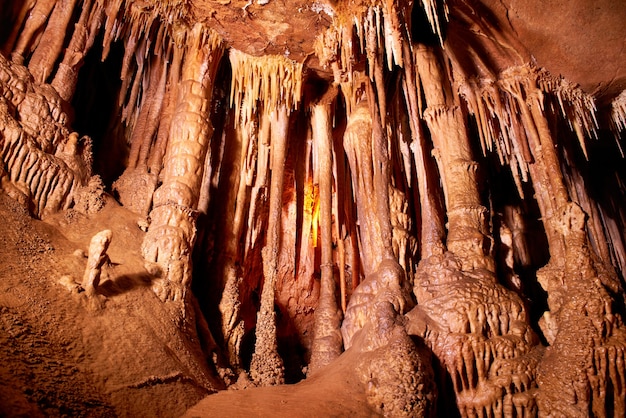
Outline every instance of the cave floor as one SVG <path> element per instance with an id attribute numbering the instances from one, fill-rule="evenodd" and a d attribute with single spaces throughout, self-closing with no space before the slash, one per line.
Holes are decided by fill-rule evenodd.
<path id="1" fill-rule="evenodd" d="M 86 216 L 70 210 L 44 222 L 33 220 L 19 204 L 0 193 L 0 285 L 0 416 L 178 416 L 210 392 L 206 389 L 216 385 L 210 381 L 197 344 L 190 343 L 193 338 L 179 331 L 177 313 L 162 305 L 149 289 L 150 277 L 141 267 L 139 244 L 143 233 L 137 225 L 137 217 L 112 202 L 96 216 Z M 109 250 L 110 262 L 104 272 L 98 294 L 93 299 L 78 291 L 77 283 L 82 279 L 90 237 L 97 231 L 112 228 L 114 236 Z"/>
<path id="2" fill-rule="evenodd" d="M 193 313 L 185 310 L 181 303 L 161 303 L 150 289 L 152 277 L 144 270 L 139 250 L 144 233 L 138 226 L 139 217 L 119 206 L 111 199 L 102 211 L 94 215 L 85 215 L 72 210 L 52 216 L 43 221 L 32 219 L 24 208 L 0 192 L 0 290 L 0 416 L 179 416 L 187 411 L 188 416 L 373 416 L 362 387 L 353 373 L 351 355 L 343 356 L 332 368 L 295 385 L 223 391 L 200 347 L 207 342 L 198 336 Z M 104 269 L 97 296 L 90 298 L 78 288 L 86 263 L 91 236 L 104 229 L 112 229 L 113 237 L 108 252 L 110 261 Z"/>

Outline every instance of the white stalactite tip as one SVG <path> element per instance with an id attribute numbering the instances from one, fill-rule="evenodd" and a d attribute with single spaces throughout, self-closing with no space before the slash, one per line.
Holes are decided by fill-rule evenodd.
<path id="1" fill-rule="evenodd" d="M 528 179 L 528 161 L 524 156 L 524 151 L 527 147 L 527 135 L 523 121 L 513 116 L 520 111 L 518 97 L 526 97 L 526 102 L 537 99 L 544 113 L 543 104 L 544 97 L 548 97 L 555 101 L 562 116 L 576 134 L 583 151 L 586 155 L 585 137 L 597 137 L 596 107 L 593 97 L 583 91 L 580 87 L 569 82 L 562 77 L 556 77 L 544 69 L 528 64 L 519 66 L 509 68 L 499 75 L 498 80 L 486 79 L 477 79 L 467 80 L 459 86 L 459 91 L 468 105 L 468 109 L 475 115 L 479 127 L 478 131 L 483 151 L 497 152 L 501 164 L 510 164 L 515 183 L 521 196 L 521 182 Z M 622 104 L 622 120 L 626 120 L 626 94 L 622 94 L 624 98 Z"/>
<path id="2" fill-rule="evenodd" d="M 232 69 L 231 106 L 235 106 L 236 120 L 241 116 L 241 122 L 245 123 L 251 119 L 260 101 L 265 113 L 270 114 L 278 107 L 285 106 L 288 112 L 297 109 L 302 95 L 302 79 L 303 65 L 282 56 L 274 55 L 258 57 L 249 55 L 235 49 L 230 49 L 230 60 Z"/>
<path id="3" fill-rule="evenodd" d="M 612 105 L 612 118 L 616 128 L 619 131 L 626 129 L 626 89 L 620 95 L 613 100 Z"/>

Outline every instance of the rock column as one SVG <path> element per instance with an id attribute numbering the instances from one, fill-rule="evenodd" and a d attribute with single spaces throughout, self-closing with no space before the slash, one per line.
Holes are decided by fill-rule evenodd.
<path id="1" fill-rule="evenodd" d="M 159 270 L 161 277 L 153 286 L 155 293 L 163 300 L 182 300 L 190 285 L 191 277 L 191 256 L 196 237 L 196 212 L 203 175 L 205 157 L 213 131 L 209 118 L 211 93 L 215 75 L 223 50 L 220 42 L 200 24 L 196 24 L 188 33 L 187 46 L 176 108 L 170 127 L 170 136 L 164 161 L 163 183 L 153 196 L 153 208 L 150 214 L 152 223 L 142 245 L 142 252 L 151 270 Z"/>

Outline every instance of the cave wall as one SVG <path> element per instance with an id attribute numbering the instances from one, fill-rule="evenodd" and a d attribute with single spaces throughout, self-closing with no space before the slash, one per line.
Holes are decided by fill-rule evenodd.
<path id="1" fill-rule="evenodd" d="M 626 394 L 624 370 L 625 174 L 621 151 L 626 106 L 619 74 L 607 81 L 584 77 L 585 70 L 541 66 L 552 47 L 542 50 L 525 17 L 528 9 L 516 4 L 508 25 L 503 24 L 503 9 L 488 2 L 377 2 L 291 5 L 311 15 L 316 30 L 306 36 L 293 29 L 293 45 L 284 39 L 290 30 L 266 19 L 275 4 L 201 5 L 186 1 L 148 2 L 89 0 L 58 1 L 40 0 L 28 3 L 2 2 L 1 130 L 3 190 L 23 202 L 39 219 L 74 206 L 89 207 L 81 190 L 107 189 L 126 208 L 146 218 L 147 231 L 142 248 L 146 270 L 157 277 L 151 287 L 165 304 L 198 298 L 221 353 L 235 373 L 246 372 L 257 386 L 294 382 L 325 367 L 354 345 L 371 354 L 397 340 L 387 329 L 398 329 L 425 344 L 434 357 L 440 411 L 472 416 L 488 411 L 510 415 L 623 415 Z M 246 46 L 238 26 L 256 24 L 260 36 L 272 37 L 265 48 Z M 73 120 L 94 110 L 109 119 L 91 124 Z M 100 82 L 104 60 L 109 91 L 90 86 Z M 373 390 L 372 401 L 385 396 L 386 382 Z M 578 85 L 559 74 L 581 77 Z M 601 68 L 613 68 L 613 57 Z"/>

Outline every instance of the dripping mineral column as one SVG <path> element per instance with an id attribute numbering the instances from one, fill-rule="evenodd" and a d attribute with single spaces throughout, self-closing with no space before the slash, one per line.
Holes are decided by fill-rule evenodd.
<path id="1" fill-rule="evenodd" d="M 76 25 L 69 44 L 65 50 L 63 58 L 59 65 L 58 69 L 51 84 L 56 89 L 63 100 L 70 102 L 74 94 L 78 78 L 78 72 L 83 63 L 84 57 L 90 49 L 94 42 L 97 32 L 101 25 L 103 18 L 102 6 L 98 3 L 93 3 L 93 1 L 88 0 L 83 3 L 80 18 Z"/>
<path id="2" fill-rule="evenodd" d="M 150 214 L 152 223 L 142 245 L 142 253 L 147 262 L 161 271 L 161 280 L 155 282 L 153 289 L 162 300 L 181 300 L 190 286 L 191 276 L 191 255 L 196 236 L 196 213 L 203 173 L 205 157 L 213 130 L 209 118 L 209 101 L 216 71 L 223 52 L 221 42 L 214 33 L 209 33 L 200 24 L 196 24 L 187 34 L 187 46 L 176 108 L 171 123 L 167 148 L 162 176 L 163 184 L 153 195 L 153 208 Z"/>
<path id="3" fill-rule="evenodd" d="M 386 168 L 387 161 L 383 161 L 384 157 L 377 155 L 384 150 L 375 143 L 373 130 L 374 126 L 368 101 L 373 99 L 368 97 L 361 100 L 351 112 L 344 136 L 344 144 L 350 167 L 358 214 L 360 231 L 361 252 L 364 272 L 366 276 L 374 272 L 383 259 L 395 259 L 392 248 L 391 234 L 391 224 L 388 203 L 388 188 L 381 189 L 382 184 L 389 184 L 384 180 L 380 181 L 376 176 L 383 176 L 387 174 L 382 166 Z"/>
<path id="4" fill-rule="evenodd" d="M 419 93 L 412 50 L 409 42 L 404 42 L 403 46 L 405 82 L 404 89 L 409 115 L 409 124 L 412 138 L 411 149 L 417 173 L 421 219 L 420 243 L 422 259 L 427 258 L 434 254 L 443 252 L 443 242 L 445 233 L 442 209 L 437 194 L 439 190 L 437 186 L 438 181 L 433 164 L 426 149 L 423 130 L 420 124 Z"/>
<path id="5" fill-rule="evenodd" d="M 315 331 L 309 368 L 311 373 L 325 366 L 340 355 L 342 350 L 342 338 L 340 333 L 341 315 L 336 299 L 336 285 L 333 272 L 332 225 L 332 140 L 331 117 L 331 103 L 319 102 L 312 107 L 312 117 L 313 140 L 317 156 L 317 170 L 319 178 L 321 250 L 321 261 L 320 268 L 321 272 L 320 295 L 318 305 L 315 312 Z"/>
<path id="6" fill-rule="evenodd" d="M 50 16 L 45 29 L 39 41 L 38 45 L 29 61 L 28 67 L 36 82 L 45 82 L 51 76 L 55 64 L 63 49 L 63 43 L 65 39 L 65 35 L 77 2 L 77 0 L 66 0 L 57 2 Z"/>
<path id="7" fill-rule="evenodd" d="M 433 153 L 437 161 L 443 182 L 448 219 L 448 234 L 446 243 L 449 250 L 463 259 L 464 268 L 487 267 L 493 271 L 493 263 L 487 256 L 484 243 L 488 235 L 485 219 L 487 210 L 481 203 L 476 174 L 478 165 L 473 159 L 465 120 L 461 109 L 453 96 L 451 83 L 445 70 L 441 65 L 439 56 L 434 48 L 422 45 L 414 47 L 415 60 L 427 105 L 424 116 L 431 133 L 434 148 Z"/>
<path id="8" fill-rule="evenodd" d="M 567 204 L 569 199 L 554 142 L 543 109 L 543 94 L 537 85 L 537 75 L 535 71 L 526 67 L 514 67 L 508 71 L 500 81 L 500 86 L 515 99 L 520 110 L 523 130 L 528 140 L 528 144 L 532 154 L 533 162 L 529 164 L 529 170 L 537 198 L 537 202 L 543 218 L 552 262 L 562 260 L 565 255 L 565 243 L 555 224 L 556 216 Z"/>
<path id="9" fill-rule="evenodd" d="M 284 170 L 287 145 L 287 139 L 289 120 L 287 109 L 285 105 L 280 105 L 271 114 L 271 169 L 268 228 L 266 243 L 262 250 L 264 280 L 261 298 L 261 304 L 257 318 L 255 350 L 252 359 L 250 372 L 254 381 L 263 386 L 279 384 L 284 383 L 284 368 L 282 360 L 278 353 L 276 330 L 276 315 L 274 309 L 275 293 L 280 245 L 280 237 L 282 214 L 282 199 L 284 180 Z"/>
<path id="10" fill-rule="evenodd" d="M 226 198 L 229 206 L 235 208 L 234 213 L 226 215 L 227 224 L 223 224 L 225 248 L 222 255 L 223 259 L 221 268 L 224 285 L 224 289 L 219 305 L 222 321 L 222 332 L 230 364 L 237 369 L 241 368 L 240 347 L 244 332 L 244 324 L 240 317 L 241 305 L 239 288 L 242 277 L 241 267 L 242 261 L 240 243 L 246 228 L 246 215 L 249 210 L 250 191 L 256 170 L 254 163 L 257 159 L 256 144 L 258 136 L 257 132 L 256 121 L 249 121 L 245 124 L 242 120 L 237 133 L 237 141 L 231 141 L 230 146 L 237 149 L 240 154 L 239 162 L 234 158 L 232 173 L 228 180 L 229 186 Z"/>

